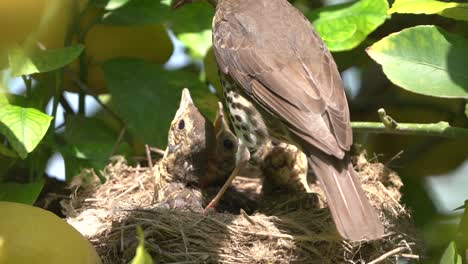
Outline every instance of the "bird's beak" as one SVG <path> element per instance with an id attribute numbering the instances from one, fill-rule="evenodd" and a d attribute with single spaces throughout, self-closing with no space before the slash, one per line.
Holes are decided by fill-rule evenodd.
<path id="1" fill-rule="evenodd" d="M 194 0 L 172 0 L 171 4 L 171 8 L 174 9 L 176 9 L 184 5 L 193 1 Z"/>

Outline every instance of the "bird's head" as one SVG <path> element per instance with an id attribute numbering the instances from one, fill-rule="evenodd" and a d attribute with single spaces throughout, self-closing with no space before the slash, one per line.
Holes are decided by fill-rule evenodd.
<path id="1" fill-rule="evenodd" d="M 172 0 L 171 3 L 171 7 L 174 9 L 176 9 L 190 3 L 195 2 L 207 2 L 214 6 L 216 6 L 216 4 L 218 0 Z"/>
<path id="2" fill-rule="evenodd" d="M 216 146 L 216 138 L 213 126 L 209 120 L 203 116 L 193 102 L 188 89 L 183 89 L 180 105 L 171 124 L 168 135 L 168 145 L 164 156 L 164 160 L 168 171 L 174 180 L 188 184 L 199 184 L 200 177 L 204 177 L 208 164 L 210 156 L 213 156 Z"/>

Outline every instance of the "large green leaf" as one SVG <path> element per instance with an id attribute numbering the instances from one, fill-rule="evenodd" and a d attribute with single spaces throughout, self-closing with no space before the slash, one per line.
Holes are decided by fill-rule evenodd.
<path id="1" fill-rule="evenodd" d="M 387 0 L 361 0 L 351 4 L 345 4 L 334 6 L 325 7 L 314 11 L 306 15 L 312 22 L 315 28 L 326 44 L 331 51 L 342 51 L 349 50 L 357 46 L 373 31 L 384 22 L 387 17 L 388 5 Z"/>
<path id="2" fill-rule="evenodd" d="M 74 176 L 80 172 L 84 168 L 93 168 L 97 171 L 101 170 L 108 162 L 111 154 L 127 154 L 131 151 L 129 145 L 124 141 L 120 142 L 118 146 L 116 146 L 118 135 L 100 120 L 96 118 L 90 118 L 70 115 L 66 117 L 66 125 L 64 137 L 68 145 L 61 148 L 61 152 L 64 157 L 67 178 Z"/>
<path id="3" fill-rule="evenodd" d="M 383 67 L 383 71 L 390 80 L 397 85 L 412 92 L 433 96 L 452 98 L 468 98 L 468 71 L 466 67 L 466 61 L 468 61 L 468 41 L 458 36 L 450 34 L 442 29 L 435 26 L 418 26 L 416 27 L 408 28 L 388 36 L 375 43 L 366 50 L 368 54 Z"/>
<path id="4" fill-rule="evenodd" d="M 0 133 L 6 136 L 13 148 L 24 160 L 29 152 L 33 151 L 48 130 L 52 117 L 51 117 L 36 109 L 32 108 L 27 108 L 11 105 L 0 105 Z"/>
<path id="5" fill-rule="evenodd" d="M 443 2 L 434 0 L 396 0 L 388 12 L 390 13 L 420 14 L 438 14 L 450 18 L 461 20 L 468 21 L 468 3 L 447 2 Z"/>
<path id="6" fill-rule="evenodd" d="M 8 55 L 11 72 L 13 76 L 19 76 L 42 72 L 46 72 L 54 70 L 64 66 L 70 63 L 78 57 L 84 49 L 83 45 L 79 44 L 61 49 L 47 50 L 26 50 L 18 46 L 11 49 Z"/>
<path id="7" fill-rule="evenodd" d="M 32 205 L 36 200 L 40 193 L 44 184 L 42 180 L 38 182 L 28 183 L 26 184 L 22 184 L 10 182 L 0 183 L 0 201 L 5 201 L 14 202 Z"/>
<path id="8" fill-rule="evenodd" d="M 454 241 L 452 241 L 448 246 L 445 251 L 441 259 L 440 264 L 462 264 L 462 260 L 461 256 L 457 253 L 457 249 L 456 245 Z"/>
<path id="9" fill-rule="evenodd" d="M 101 22 L 105 24 L 124 25 L 134 25 L 157 24 L 165 22 L 172 16 L 172 12 L 169 6 L 166 5 L 157 0 L 134 0 L 130 1 L 126 0 L 111 0 L 103 7 L 110 11 L 105 14 L 103 19 Z"/>
<path id="10" fill-rule="evenodd" d="M 114 103 L 118 106 L 116 110 L 127 124 L 129 129 L 133 134 L 138 136 L 146 143 L 164 148 L 167 143 L 167 133 L 171 122 L 178 107 L 182 89 L 188 87 L 197 106 L 201 111 L 209 116 L 214 116 L 217 100 L 215 96 L 210 93 L 206 85 L 200 82 L 196 75 L 182 71 L 170 71 L 164 70 L 162 66 L 148 63 L 141 60 L 133 59 L 115 59 L 105 63 L 104 68 L 105 78 Z"/>
<path id="11" fill-rule="evenodd" d="M 198 59 L 202 59 L 206 54 L 212 43 L 212 39 L 211 26 L 214 13 L 213 8 L 207 3 L 199 2 L 201 3 L 193 3 L 189 5 L 186 5 L 174 11 L 173 10 L 172 29 L 177 37 L 188 49 L 191 56 Z"/>

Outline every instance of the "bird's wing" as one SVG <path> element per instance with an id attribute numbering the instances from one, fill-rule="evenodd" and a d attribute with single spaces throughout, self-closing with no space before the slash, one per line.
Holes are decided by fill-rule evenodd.
<path id="1" fill-rule="evenodd" d="M 335 63 L 331 55 L 306 18 L 285 0 L 257 0 L 249 1 L 250 7 L 232 7 L 228 10 L 219 9 L 215 18 L 213 32 L 214 48 L 218 65 L 223 72 L 233 78 L 245 92 L 267 111 L 280 118 L 294 134 L 303 140 L 330 155 L 342 158 L 345 150 L 349 150 L 352 140 L 348 107 L 341 80 Z"/>

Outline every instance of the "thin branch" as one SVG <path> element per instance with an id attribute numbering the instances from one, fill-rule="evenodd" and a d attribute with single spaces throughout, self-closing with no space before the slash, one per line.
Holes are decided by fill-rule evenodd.
<path id="1" fill-rule="evenodd" d="M 110 156 L 112 156 L 115 154 L 115 150 L 116 151 L 118 146 L 122 140 L 127 128 L 126 125 L 124 125 L 121 130 L 115 143 L 112 148 Z"/>
<path id="2" fill-rule="evenodd" d="M 59 99 L 59 103 L 61 104 L 64 109 L 66 113 L 71 114 L 75 114 L 74 110 L 73 110 L 68 101 L 64 96 L 65 95 L 61 94 Z"/>
<path id="3" fill-rule="evenodd" d="M 26 95 L 29 99 L 32 93 L 32 80 L 30 76 L 27 76 L 23 75 L 21 76 L 26 88 Z"/>
<path id="4" fill-rule="evenodd" d="M 393 134 L 410 135 L 430 136 L 434 136 L 448 138 L 468 138 L 468 129 L 464 128 L 454 127 L 450 126 L 447 122 L 442 122 L 425 124 L 409 123 L 398 123 L 398 126 L 395 128 L 387 128 L 383 123 L 377 122 L 352 122 L 352 127 L 354 132 L 361 133 Z"/>
<path id="5" fill-rule="evenodd" d="M 396 134 L 409 135 L 432 136 L 451 138 L 468 138 L 468 128 L 453 127 L 447 122 L 442 121 L 437 123 L 420 124 L 418 123 L 399 123 L 386 114 L 385 110 L 382 108 L 377 111 L 381 122 L 352 122 L 353 131 L 359 133 L 377 133 Z"/>

